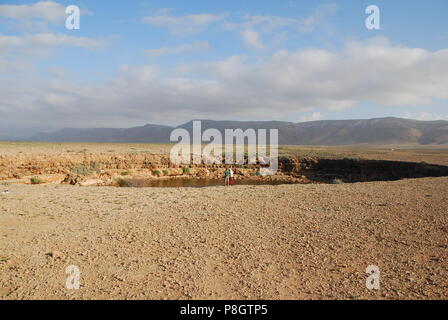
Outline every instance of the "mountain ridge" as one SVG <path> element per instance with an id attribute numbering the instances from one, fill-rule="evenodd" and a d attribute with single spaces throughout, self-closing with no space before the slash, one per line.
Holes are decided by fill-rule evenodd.
<path id="1" fill-rule="evenodd" d="M 212 128 L 218 129 L 224 135 L 224 129 L 279 129 L 279 144 L 290 145 L 317 145 L 384 144 L 414 144 L 418 145 L 439 144 L 448 144 L 448 121 L 443 120 L 427 121 L 389 117 L 384 118 L 341 120 L 321 120 L 295 123 L 286 121 L 245 121 L 223 120 L 200 120 L 202 131 Z M 30 141 L 51 142 L 121 142 L 169 143 L 170 132 L 177 128 L 182 128 L 192 133 L 192 126 L 194 119 L 178 126 L 172 126 L 152 124 L 146 124 L 142 126 L 127 128 L 66 128 L 53 132 L 40 132 L 26 140 Z"/>

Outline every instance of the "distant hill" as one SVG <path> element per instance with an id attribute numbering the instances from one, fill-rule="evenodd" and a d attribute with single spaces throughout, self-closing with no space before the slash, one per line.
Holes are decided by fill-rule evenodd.
<path id="1" fill-rule="evenodd" d="M 20 141 L 21 139 L 19 138 L 7 135 L 4 135 L 0 134 L 0 141 Z"/>
<path id="2" fill-rule="evenodd" d="M 173 127 L 159 125 L 152 125 L 148 124 L 143 126 L 123 129 L 111 128 L 96 128 L 86 129 L 64 128 L 55 132 L 42 132 L 37 134 L 30 139 L 31 141 L 54 142 L 137 142 L 160 143 L 164 143 L 169 142 L 170 133 L 173 129 Z"/>
<path id="3" fill-rule="evenodd" d="M 202 120 L 202 130 L 213 128 L 217 129 L 224 135 L 224 130 L 240 128 L 244 130 L 249 128 L 260 129 L 270 129 L 274 128 L 279 130 L 279 143 L 290 145 L 340 145 L 363 144 L 412 144 L 416 145 L 439 144 L 448 144 L 448 121 L 421 121 L 389 117 L 364 120 L 331 120 L 296 123 L 280 121 L 224 121 Z M 55 132 L 45 133 L 39 133 L 28 140 L 47 142 L 134 142 L 167 143 L 171 132 L 175 127 L 148 124 L 144 126 L 124 129 L 105 128 L 83 129 L 65 128 Z M 192 131 L 193 120 L 177 127 Z"/>

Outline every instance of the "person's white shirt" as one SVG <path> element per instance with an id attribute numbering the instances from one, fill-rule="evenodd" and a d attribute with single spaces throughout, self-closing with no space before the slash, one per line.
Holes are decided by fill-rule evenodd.
<path id="1" fill-rule="evenodd" d="M 234 177 L 234 173 L 232 169 L 230 169 L 230 177 L 233 178 Z"/>

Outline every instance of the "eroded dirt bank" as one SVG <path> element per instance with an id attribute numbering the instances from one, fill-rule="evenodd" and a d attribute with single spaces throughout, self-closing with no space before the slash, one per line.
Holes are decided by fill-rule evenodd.
<path id="1" fill-rule="evenodd" d="M 20 155 L 12 156 L 8 155 L 0 156 L 0 180 L 4 180 L 14 183 L 36 184 L 51 183 L 62 183 L 81 186 L 100 185 L 145 186 L 144 179 L 200 178 L 205 179 L 222 179 L 226 165 L 224 164 L 175 165 L 170 162 L 169 156 L 153 154 L 75 154 L 71 155 Z M 399 161 L 371 160 L 346 158 L 342 159 L 325 159 L 314 157 L 302 157 L 297 156 L 280 156 L 279 161 L 279 169 L 276 175 L 272 177 L 260 177 L 261 163 L 249 164 L 247 158 L 245 164 L 234 165 L 233 169 L 238 180 L 247 179 L 265 181 L 282 181 L 292 183 L 330 183 L 336 180 L 342 182 L 383 181 L 411 178 L 448 176 L 448 166 L 430 164 L 423 162 L 418 163 Z"/>
<path id="2" fill-rule="evenodd" d="M 226 165 L 222 164 L 208 165 L 175 165 L 171 163 L 168 155 L 138 154 L 77 154 L 73 155 L 36 155 L 0 156 L 0 179 L 14 183 L 20 183 L 31 184 L 33 178 L 40 183 L 61 183 L 86 186 L 91 185 L 116 185 L 117 179 L 123 180 L 136 181 L 144 179 L 165 179 L 181 177 L 216 179 L 222 179 Z M 240 179 L 250 178 L 255 180 L 259 175 L 261 164 L 245 165 L 233 166 L 236 176 Z M 276 176 L 268 179 L 283 179 L 287 181 L 298 181 L 303 178 L 299 176 L 286 175 L 280 170 Z"/>
<path id="3" fill-rule="evenodd" d="M 11 185 L 9 194 L 0 195 L 0 223 L 2 230 L 0 241 L 0 297 L 4 299 L 43 298 L 107 299 L 111 298 L 142 299 L 208 299 L 212 298 L 237 299 L 287 299 L 308 298 L 349 299 L 356 298 L 379 299 L 448 299 L 448 251 L 447 178 L 424 178 L 397 181 L 332 185 L 304 185 L 215 187 L 202 189 L 188 188 L 129 188 L 95 187 L 84 188 L 62 185 Z M 368 265 L 378 265 L 381 271 L 381 290 L 369 291 L 365 285 L 366 277 L 365 270 Z M 67 265 L 77 265 L 81 272 L 81 289 L 73 292 L 65 288 Z"/>

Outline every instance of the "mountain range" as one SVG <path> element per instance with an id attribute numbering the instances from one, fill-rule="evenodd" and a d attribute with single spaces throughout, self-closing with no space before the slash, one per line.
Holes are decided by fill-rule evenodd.
<path id="1" fill-rule="evenodd" d="M 389 117 L 361 120 L 326 120 L 295 123 L 282 121 L 223 121 L 201 120 L 202 130 L 213 128 L 217 129 L 224 135 L 224 129 L 279 129 L 279 144 L 288 145 L 338 145 L 371 144 L 381 145 L 388 144 L 434 145 L 448 144 L 448 121 L 441 120 L 435 121 L 423 121 Z M 47 142 L 126 142 L 169 143 L 170 133 L 176 128 L 183 128 L 192 132 L 193 120 L 177 127 L 149 124 L 142 126 L 122 129 L 112 128 L 93 128 L 87 129 L 65 128 L 55 132 L 41 132 L 27 139 L 21 140 Z"/>

